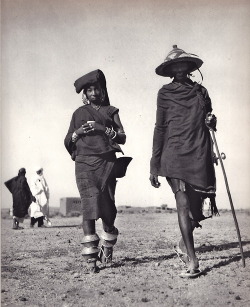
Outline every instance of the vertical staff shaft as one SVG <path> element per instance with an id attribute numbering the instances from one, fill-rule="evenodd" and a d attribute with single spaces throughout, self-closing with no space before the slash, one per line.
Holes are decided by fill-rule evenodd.
<path id="1" fill-rule="evenodd" d="M 238 239 L 239 243 L 240 250 L 242 261 L 243 267 L 245 267 L 245 261 L 241 239 L 240 231 L 237 220 L 233 203 L 231 195 L 227 178 L 224 166 L 219 150 L 217 142 L 215 136 L 214 130 L 210 129 L 212 137 L 216 150 L 218 158 L 220 162 L 224 178 L 227 191 L 231 208 L 232 213 L 236 229 Z"/>

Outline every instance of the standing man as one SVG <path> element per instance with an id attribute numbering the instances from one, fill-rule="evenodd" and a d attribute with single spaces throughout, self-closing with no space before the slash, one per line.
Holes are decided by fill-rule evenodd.
<path id="1" fill-rule="evenodd" d="M 187 270 L 179 275 L 182 277 L 192 278 L 200 275 L 199 264 L 194 247 L 193 230 L 197 227 L 201 227 L 199 222 L 205 218 L 202 212 L 202 206 L 205 198 L 210 198 L 211 210 L 212 213 L 218 213 L 215 202 L 215 173 L 213 163 L 213 154 L 211 137 L 207 125 L 214 128 L 216 124 L 216 117 L 210 113 L 212 110 L 211 101 L 207 91 L 204 87 L 190 79 L 191 73 L 200 68 L 203 62 L 198 56 L 186 52 L 174 45 L 172 51 L 168 54 L 166 59 L 161 65 L 156 68 L 156 74 L 165 77 L 173 78 L 172 82 L 163 86 L 158 92 L 156 122 L 154 131 L 153 146 L 153 151 L 150 166 L 150 180 L 153 187 L 159 188 L 160 184 L 158 180 L 158 176 L 162 176 L 166 178 L 175 196 L 178 215 L 178 219 L 182 238 L 178 245 L 178 249 L 182 254 L 186 254 L 186 258 Z M 208 114 L 210 119 L 205 123 Z"/>
<path id="2" fill-rule="evenodd" d="M 23 223 L 24 218 L 28 213 L 28 209 L 32 201 L 36 200 L 35 199 L 31 192 L 25 176 L 26 172 L 25 168 L 21 168 L 18 172 L 18 176 L 15 177 L 5 182 L 5 185 L 12 194 L 13 200 L 13 229 L 22 229 L 22 227 L 19 227 L 19 222 Z"/>
<path id="3" fill-rule="evenodd" d="M 38 227 L 45 227 L 44 224 L 44 219 L 48 221 L 49 209 L 49 188 L 43 174 L 43 167 L 39 167 L 35 169 L 36 173 L 34 177 L 31 180 L 31 189 L 35 198 L 35 202 L 32 202 L 31 207 L 31 211 L 30 215 L 31 219 L 30 226 L 34 227 L 35 223 L 38 222 Z"/>

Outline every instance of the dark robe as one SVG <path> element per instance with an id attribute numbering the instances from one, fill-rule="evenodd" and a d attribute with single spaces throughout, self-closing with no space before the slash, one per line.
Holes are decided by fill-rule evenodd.
<path id="1" fill-rule="evenodd" d="M 172 178 L 180 179 L 194 187 L 196 189 L 206 193 L 215 193 L 215 173 L 213 163 L 213 156 L 212 143 L 209 131 L 205 124 L 205 118 L 207 113 L 212 111 L 211 102 L 206 89 L 195 82 L 189 80 L 184 83 L 175 82 L 165 85 L 159 90 L 157 104 L 157 115 L 154 133 L 153 148 L 153 152 L 150 165 L 152 174 Z"/>
<path id="2" fill-rule="evenodd" d="M 5 183 L 6 186 L 12 194 L 13 200 L 13 216 L 15 216 L 21 218 L 25 217 L 28 213 L 28 209 L 32 201 L 33 197 L 28 184 L 25 176 L 21 174 L 11 179 L 6 182 Z"/>
<path id="3" fill-rule="evenodd" d="M 125 175 L 127 165 L 132 159 L 127 157 L 125 161 L 116 159 L 116 152 L 122 152 L 116 137 L 116 141 L 112 139 L 104 133 L 97 133 L 95 132 L 83 135 L 75 142 L 72 141 L 72 135 L 76 130 L 89 121 L 94 121 L 97 123 L 109 128 L 113 127 L 116 131 L 117 126 L 113 119 L 115 114 L 119 112 L 118 109 L 110 105 L 106 84 L 106 79 L 102 71 L 98 69 L 87 74 L 76 80 L 74 84 L 77 93 L 86 90 L 89 86 L 98 82 L 101 86 L 105 93 L 101 108 L 97 110 L 93 109 L 91 105 L 85 105 L 79 108 L 73 113 L 68 132 L 64 140 L 65 147 L 75 162 L 75 173 L 77 186 L 81 197 L 83 215 L 83 219 L 90 220 L 101 218 L 105 224 L 112 227 L 116 216 L 115 196 L 116 176 L 121 177 Z M 118 160 L 122 163 L 117 163 Z"/>
<path id="4" fill-rule="evenodd" d="M 89 105 L 84 105 L 76 110 L 73 114 L 68 132 L 64 141 L 65 146 L 75 162 L 75 173 L 77 186 L 80 194 L 82 205 L 83 218 L 87 220 L 102 218 L 107 225 L 112 225 L 116 217 L 115 196 L 116 179 L 114 171 L 114 167 L 116 160 L 115 152 L 122 152 L 121 148 L 115 141 L 111 139 L 104 133 L 101 134 L 95 133 L 88 135 L 82 135 L 74 144 L 72 141 L 72 135 L 75 130 L 88 121 L 93 120 L 107 127 L 115 126 L 112 116 L 120 111 L 112 106 L 102 106 L 98 111 L 94 109 Z"/>

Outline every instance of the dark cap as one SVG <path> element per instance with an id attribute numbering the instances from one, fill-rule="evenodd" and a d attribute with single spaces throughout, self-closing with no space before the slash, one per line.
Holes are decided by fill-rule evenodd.
<path id="1" fill-rule="evenodd" d="M 18 176 L 20 174 L 25 174 L 26 173 L 26 169 L 24 168 L 20 168 L 18 172 Z"/>
<path id="2" fill-rule="evenodd" d="M 87 88 L 89 86 L 98 82 L 105 92 L 105 99 L 104 104 L 109 105 L 110 105 L 109 99 L 106 86 L 106 79 L 104 74 L 101 70 L 97 69 L 88 73 L 77 79 L 74 83 L 75 88 L 77 93 L 79 94 L 82 90 Z"/>

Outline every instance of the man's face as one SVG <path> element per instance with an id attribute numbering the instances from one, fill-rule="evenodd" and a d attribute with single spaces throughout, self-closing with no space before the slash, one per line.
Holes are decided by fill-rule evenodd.
<path id="1" fill-rule="evenodd" d="M 171 66 L 171 70 L 175 79 L 178 81 L 182 81 L 186 79 L 189 72 L 190 68 L 189 64 L 186 62 L 180 62 L 176 63 L 173 63 Z"/>

